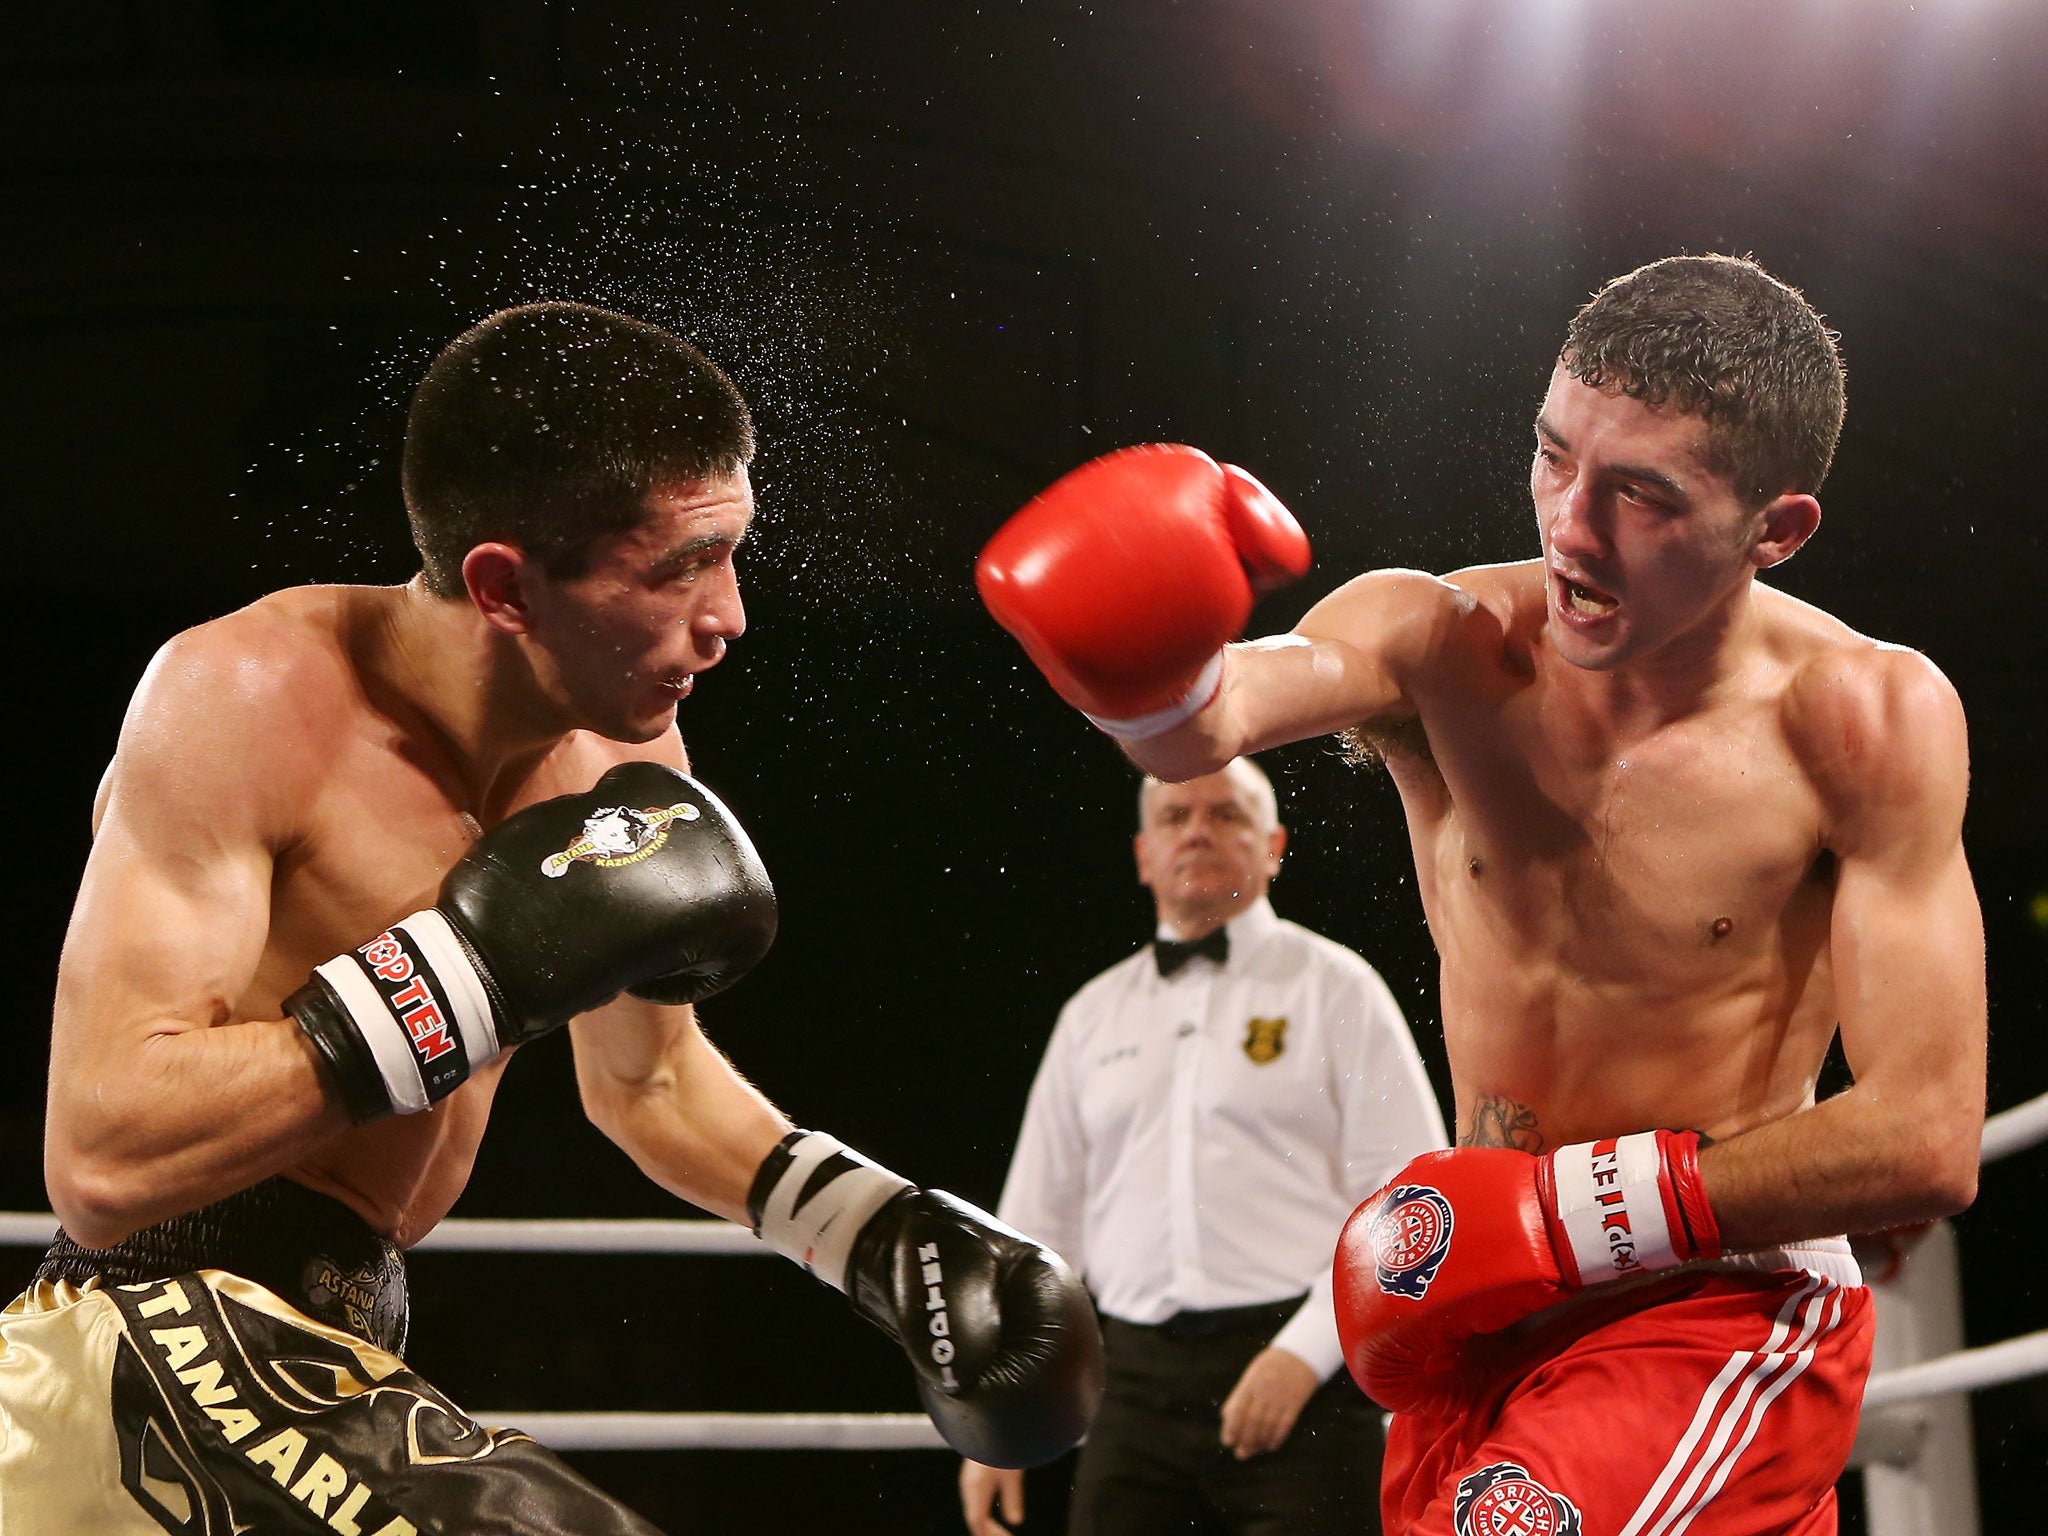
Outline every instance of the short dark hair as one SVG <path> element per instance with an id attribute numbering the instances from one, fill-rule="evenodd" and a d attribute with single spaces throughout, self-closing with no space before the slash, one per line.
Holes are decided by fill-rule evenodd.
<path id="1" fill-rule="evenodd" d="M 447 598 L 463 593 L 462 560 L 477 543 L 498 540 L 517 545 L 557 578 L 582 574 L 595 539 L 635 527 L 645 514 L 646 497 L 658 485 L 737 474 L 754 454 L 753 426 L 746 403 L 729 379 L 689 343 L 657 326 L 577 302 L 539 302 L 499 311 L 464 333 L 437 355 L 413 395 L 406 427 L 401 484 L 428 589 Z"/>
<path id="2" fill-rule="evenodd" d="M 1699 415 L 1708 423 L 1707 447 L 1716 471 L 1727 474 L 1739 495 L 1757 505 L 1785 492 L 1817 492 L 1831 464 L 1844 414 L 1844 373 L 1835 336 L 1802 295 L 1745 256 L 1671 256 L 1608 282 L 1573 318 L 1559 359 L 1570 375 L 1589 386 Z"/>

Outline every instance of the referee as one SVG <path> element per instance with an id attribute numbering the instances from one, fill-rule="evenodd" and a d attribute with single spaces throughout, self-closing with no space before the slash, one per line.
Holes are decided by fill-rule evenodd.
<path id="1" fill-rule="evenodd" d="M 1155 941 L 1086 984 L 1062 1011 L 1034 1084 L 998 1211 L 1002 1221 L 1038 1235 L 1083 1274 L 1103 1316 L 1109 1380 L 1102 1410 L 1079 1458 L 1069 1536 L 1145 1536 L 1213 1531 L 1255 1536 L 1378 1532 L 1379 1413 L 1342 1372 L 1330 1291 L 1332 1250 L 1345 1217 L 1414 1155 L 1446 1142 L 1440 1112 L 1399 1009 L 1378 974 L 1354 952 L 1275 915 L 1266 897 L 1287 841 L 1269 781 L 1243 758 L 1219 773 L 1173 786 L 1148 779 L 1140 789 L 1136 864 L 1158 914 Z M 997 1536 L 1023 1519 L 1023 1474 L 964 1462 L 960 1482 L 964 1515 L 973 1536 Z"/>

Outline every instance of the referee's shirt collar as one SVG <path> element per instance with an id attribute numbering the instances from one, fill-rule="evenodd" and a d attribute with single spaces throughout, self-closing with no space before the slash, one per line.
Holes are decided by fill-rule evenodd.
<path id="1" fill-rule="evenodd" d="M 1267 897 L 1262 895 L 1243 911 L 1232 918 L 1223 926 L 1228 935 L 1231 958 L 1236 959 L 1245 956 L 1278 930 L 1281 921 L 1274 912 Z M 1177 937 L 1163 922 L 1155 930 L 1155 940 L 1173 941 Z"/>

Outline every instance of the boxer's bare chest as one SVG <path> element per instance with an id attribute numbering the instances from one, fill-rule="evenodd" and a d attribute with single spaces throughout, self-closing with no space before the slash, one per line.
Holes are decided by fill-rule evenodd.
<path id="1" fill-rule="evenodd" d="M 266 955 L 257 979 L 290 990 L 310 966 L 371 937 L 395 919 L 432 903 L 446 872 L 492 824 L 542 799 L 587 788 L 615 758 L 581 735 L 570 737 L 480 804 L 442 751 L 380 716 L 366 714 L 324 744 L 318 771 L 302 777 L 310 789 L 299 834 L 276 860 Z"/>
<path id="2" fill-rule="evenodd" d="M 269 934 L 256 985 L 296 985 L 288 980 L 338 951 L 365 941 L 395 919 L 431 903 L 443 875 L 481 833 L 476 819 L 462 808 L 445 772 L 388 723 L 368 715 L 328 743 L 318 773 L 304 776 L 310 788 L 297 837 L 280 852 L 274 869 Z"/>
<path id="3" fill-rule="evenodd" d="M 432 903 L 445 873 L 484 830 L 440 754 L 379 716 L 366 713 L 326 739 L 318 773 L 303 776 L 310 789 L 299 834 L 276 860 L 265 954 L 237 1011 L 243 1017 L 273 1017 L 316 964 L 372 938 L 393 921 Z M 357 1129 L 324 1147 L 295 1172 L 307 1182 L 349 1199 L 379 1227 L 405 1241 L 438 1220 L 466 1181 L 485 1128 L 500 1068 L 493 1064 L 427 1113 L 390 1119 Z M 587 786 L 596 772 L 573 741 L 542 762 L 488 818 L 493 822 L 539 799 Z"/>
<path id="4" fill-rule="evenodd" d="M 1446 795 L 1427 828 L 1431 887 L 1447 918 L 1471 916 L 1535 954 L 1551 956 L 1589 975 L 1675 977 L 1719 971 L 1731 957 L 1755 952 L 1810 884 L 1821 855 L 1817 799 L 1763 708 L 1751 706 L 1665 726 L 1632 738 L 1598 743 L 1564 740 L 1533 711 L 1457 741 L 1438 761 Z"/>
<path id="5" fill-rule="evenodd" d="M 1816 795 L 1787 742 L 1768 691 L 1633 733 L 1593 730 L 1537 687 L 1431 722 L 1428 754 L 1389 758 L 1407 808 L 1426 913 L 1443 960 L 1443 1015 L 1462 1106 L 1494 1093 L 1534 1107 L 1554 1126 L 1564 1098 L 1592 1114 L 1656 1114 L 1669 1096 L 1695 1094 L 1686 1123 L 1741 1114 L 1745 1105 L 1798 1097 L 1810 1084 L 1832 1020 L 1825 942 L 1834 882 Z"/>

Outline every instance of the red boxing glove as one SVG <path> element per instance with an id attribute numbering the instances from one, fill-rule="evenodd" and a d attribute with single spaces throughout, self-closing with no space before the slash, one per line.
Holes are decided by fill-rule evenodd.
<path id="1" fill-rule="evenodd" d="M 1018 639 L 1058 693 L 1114 736 L 1136 741 L 1171 729 L 1207 705 L 1221 685 L 1221 649 L 1241 632 L 1257 594 L 1303 575 L 1311 561 L 1307 538 L 1290 513 L 1251 476 L 1184 445 L 1147 445 L 1120 450 L 1072 470 L 1014 515 L 985 547 L 976 565 L 977 586 L 992 615 Z"/>
<path id="2" fill-rule="evenodd" d="M 1440 1401 L 1458 1385 L 1463 1346 L 1475 1336 L 1496 1332 L 1564 1299 L 1584 1286 L 1720 1254 L 1719 1232 L 1699 1178 L 1697 1132 L 1659 1130 L 1565 1147 L 1542 1157 L 1504 1148 L 1456 1148 L 1424 1154 L 1354 1212 L 1341 1234 L 1335 1262 L 1335 1307 L 1345 1362 L 1360 1387 L 1388 1410 L 1409 1411 Z"/>

